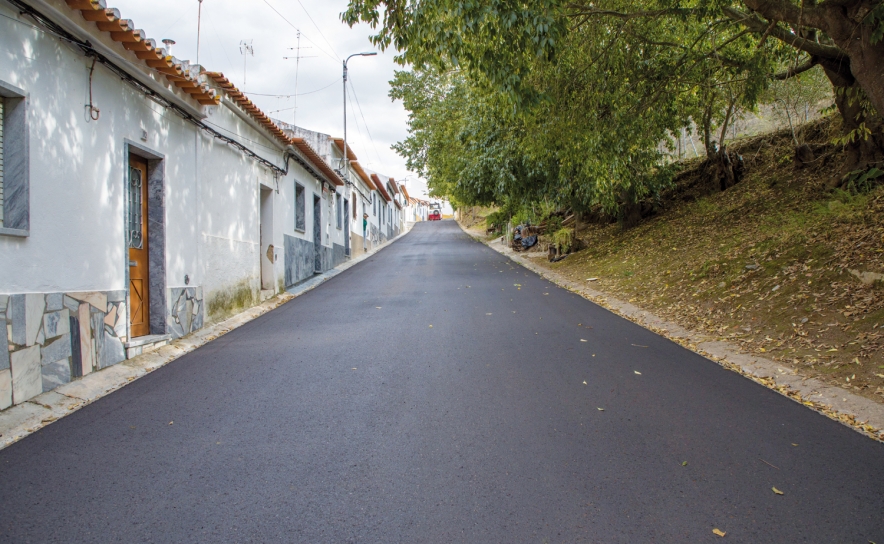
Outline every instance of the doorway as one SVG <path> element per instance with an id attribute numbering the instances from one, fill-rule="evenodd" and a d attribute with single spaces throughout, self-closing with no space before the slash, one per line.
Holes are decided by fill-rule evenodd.
<path id="1" fill-rule="evenodd" d="M 128 197 L 129 201 L 128 234 L 130 310 L 131 337 L 145 336 L 150 334 L 150 289 L 149 240 L 147 162 L 139 157 L 129 156 Z"/>
<path id="2" fill-rule="evenodd" d="M 349 200 L 345 198 L 343 201 L 343 211 L 344 233 L 345 255 L 350 256 L 351 249 L 350 236 L 350 220 L 347 215 L 347 211 L 349 210 Z"/>
<path id="3" fill-rule="evenodd" d="M 273 245 L 273 191 L 262 186 L 260 189 L 260 258 L 261 284 L 262 290 L 275 290 L 275 249 Z"/>
<path id="4" fill-rule="evenodd" d="M 321 218 L 321 198 L 314 194 L 313 201 L 313 231 L 314 253 L 314 272 L 318 273 L 322 272 L 321 243 L 322 239 Z"/>

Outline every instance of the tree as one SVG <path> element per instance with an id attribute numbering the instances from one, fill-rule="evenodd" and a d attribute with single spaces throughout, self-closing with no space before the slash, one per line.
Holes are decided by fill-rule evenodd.
<path id="1" fill-rule="evenodd" d="M 420 68 L 430 65 L 443 69 L 459 65 L 474 82 L 504 92 L 518 107 L 538 100 L 537 88 L 527 83 L 538 62 L 552 62 L 565 53 L 566 36 L 579 29 L 594 25 L 613 35 L 618 33 L 616 22 L 651 21 L 657 28 L 692 22 L 707 29 L 706 38 L 711 37 L 728 22 L 752 37 L 755 49 L 770 53 L 766 64 L 784 69 L 767 75 L 783 80 L 821 64 L 835 89 L 836 102 L 844 123 L 844 143 L 849 153 L 844 169 L 863 169 L 884 159 L 884 134 L 880 112 L 884 111 L 884 8 L 880 0 L 804 0 L 799 4 L 792 0 L 691 1 L 655 0 L 641 2 L 617 0 L 522 0 L 352 0 L 343 17 L 349 24 L 365 20 L 379 29 L 374 42 L 383 48 L 393 44 L 402 52 L 400 60 Z M 657 44 L 677 50 L 688 46 L 692 53 L 680 59 L 690 65 L 706 54 L 722 66 L 743 69 L 749 82 L 763 64 L 756 55 L 751 66 L 721 50 L 719 43 L 702 39 L 698 43 L 677 39 Z M 751 105 L 758 92 L 755 82 L 746 94 L 709 92 L 700 92 L 696 101 L 706 103 L 692 112 L 699 125 L 710 126 L 711 119 L 728 120 L 729 103 L 740 101 Z M 619 34 L 620 38 L 605 54 L 647 42 L 640 33 L 628 30 Z M 670 75 L 655 72 L 655 77 L 684 78 L 684 72 L 675 69 Z M 791 62 L 784 62 L 783 51 L 791 51 Z"/>

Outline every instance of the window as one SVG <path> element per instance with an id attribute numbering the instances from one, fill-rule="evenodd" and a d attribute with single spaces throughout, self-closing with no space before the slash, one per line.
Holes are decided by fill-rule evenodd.
<path id="1" fill-rule="evenodd" d="M 357 219 L 357 202 L 354 194 L 354 198 L 352 201 L 352 213 L 353 219 Z"/>
<path id="2" fill-rule="evenodd" d="M 295 185 L 295 204 L 294 208 L 295 214 L 295 230 L 304 232 L 306 228 L 305 205 L 305 194 L 304 187 L 296 182 Z"/>
<path id="3" fill-rule="evenodd" d="M 0 81 L 0 235 L 21 236 L 29 236 L 29 163 L 26 106 L 24 91 Z"/>
<path id="4" fill-rule="evenodd" d="M 342 198 L 340 194 L 335 194 L 335 203 L 336 227 L 341 230 L 343 226 L 342 223 L 342 219 L 344 213 L 342 209 Z"/>
<path id="5" fill-rule="evenodd" d="M 142 184 L 143 174 L 142 170 L 134 167 L 130 167 L 129 172 L 129 219 L 128 223 L 129 237 L 129 247 L 135 249 L 143 249 L 143 219 Z"/>

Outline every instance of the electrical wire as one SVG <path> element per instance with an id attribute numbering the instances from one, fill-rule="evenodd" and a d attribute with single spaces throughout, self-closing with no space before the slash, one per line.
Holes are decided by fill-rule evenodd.
<path id="1" fill-rule="evenodd" d="M 299 4 L 304 11 L 308 18 L 317 30 L 323 39 L 335 55 L 337 58 L 337 60 L 342 60 L 337 54 L 334 50 L 334 48 L 327 39 L 324 35 L 321 30 L 315 22 L 309 12 L 300 0 L 297 0 Z"/>
<path id="2" fill-rule="evenodd" d="M 293 159 L 315 178 L 321 182 L 328 183 L 309 163 L 298 155 L 286 152 L 283 156 L 285 163 L 283 168 L 259 155 L 240 142 L 224 135 L 191 114 L 181 107 L 165 98 L 149 87 L 129 74 L 126 70 L 92 47 L 91 42 L 78 39 L 45 15 L 20 0 L 5 0 L 38 23 L 38 28 L 51 34 L 78 47 L 85 55 L 91 57 L 128 84 L 143 94 L 150 100 L 174 112 L 180 117 L 213 137 L 237 149 L 257 162 L 262 164 L 276 173 L 286 177 L 288 173 L 288 160 Z"/>
<path id="3" fill-rule="evenodd" d="M 303 96 L 315 93 L 326 89 L 330 87 L 339 83 L 338 78 L 336 80 L 325 86 L 315 90 L 303 93 L 293 94 L 275 94 L 257 93 L 243 90 L 242 92 L 254 96 L 260 96 L 282 98 L 289 98 L 299 96 Z M 278 111 L 285 111 L 283 110 L 275 110 Z"/>
<path id="4" fill-rule="evenodd" d="M 379 162 L 383 162 L 376 147 L 375 143 L 368 127 L 367 122 L 365 119 L 364 114 L 359 103 L 358 96 L 352 82 L 352 78 L 350 78 L 349 83 L 359 111 L 370 140 L 374 149 Z"/>
<path id="5" fill-rule="evenodd" d="M 292 23 L 284 16 L 267 0 L 263 0 L 265 4 L 266 4 L 284 21 L 290 26 L 299 32 L 301 32 L 302 37 L 303 37 L 308 41 L 314 45 L 324 54 L 333 60 L 340 60 L 340 58 L 334 53 L 334 49 L 332 47 L 332 52 L 334 56 L 331 55 L 315 42 L 308 37 L 296 26 Z M 308 12 L 308 18 L 310 17 Z M 325 39 L 324 35 L 322 39 Z"/>

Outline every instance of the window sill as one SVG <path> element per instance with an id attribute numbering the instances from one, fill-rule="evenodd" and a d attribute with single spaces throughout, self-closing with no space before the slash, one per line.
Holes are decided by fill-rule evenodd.
<path id="1" fill-rule="evenodd" d="M 21 238 L 29 237 L 29 230 L 19 229 L 0 227 L 0 235 L 3 235 L 15 237 L 23 237 Z"/>
<path id="2" fill-rule="evenodd" d="M 295 228 L 294 231 L 295 232 L 299 233 L 304 234 L 306 233 L 306 229 L 303 229 Z"/>

